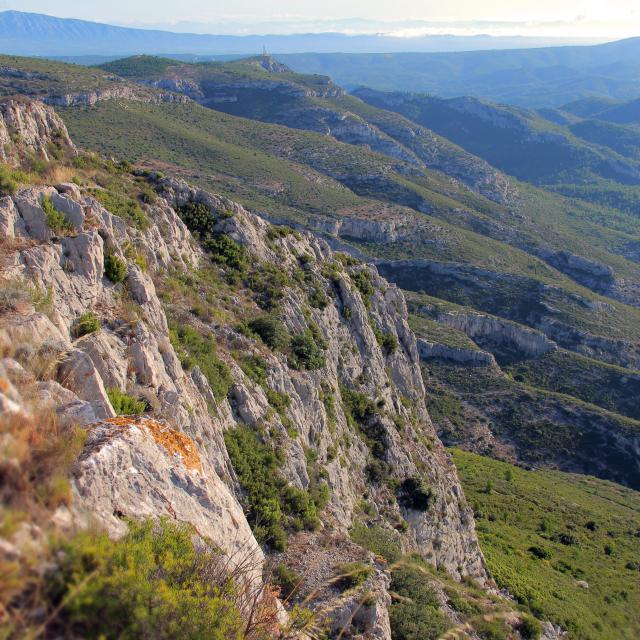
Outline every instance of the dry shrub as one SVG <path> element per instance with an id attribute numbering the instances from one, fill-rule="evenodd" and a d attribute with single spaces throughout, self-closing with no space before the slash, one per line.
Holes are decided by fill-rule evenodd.
<path id="1" fill-rule="evenodd" d="M 5 507 L 22 510 L 26 513 L 33 514 L 43 510 L 49 511 L 69 502 L 70 496 L 68 478 L 71 467 L 82 447 L 85 439 L 85 432 L 76 426 L 61 424 L 53 409 L 44 409 L 33 415 L 22 413 L 6 413 L 0 416 L 0 490 L 0 499 Z"/>
<path id="2" fill-rule="evenodd" d="M 49 167 L 44 177 L 45 182 L 51 184 L 58 184 L 72 181 L 77 172 L 77 171 L 74 167 L 55 164 Z"/>
<path id="3" fill-rule="evenodd" d="M 6 412 L 0 416 L 0 537 L 10 539 L 15 535 L 29 531 L 31 524 L 45 525 L 51 513 L 58 507 L 69 503 L 71 494 L 68 476 L 72 465 L 83 445 L 85 433 L 75 426 L 61 424 L 53 410 L 41 410 L 32 415 L 22 412 Z M 39 568 L 48 551 L 46 541 L 43 537 L 36 545 L 19 545 L 19 555 L 0 553 L 0 637 L 12 637 L 7 630 L 15 623 L 12 611 L 17 598 L 30 601 L 40 582 Z M 38 529 L 40 536 L 45 535 Z"/>

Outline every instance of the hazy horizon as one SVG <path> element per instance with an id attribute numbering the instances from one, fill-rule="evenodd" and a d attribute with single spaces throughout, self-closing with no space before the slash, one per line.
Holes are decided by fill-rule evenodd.
<path id="1" fill-rule="evenodd" d="M 0 11 L 11 10 L 44 14 L 62 18 L 73 18 L 129 27 L 166 30 L 181 33 L 194 33 L 224 35 L 274 35 L 335 32 L 350 35 L 378 34 L 399 37 L 415 37 L 429 35 L 472 36 L 476 35 L 547 38 L 569 41 L 580 39 L 595 41 L 612 40 L 640 35 L 640 10 L 624 0 L 611 0 L 605 9 L 598 2 L 570 0 L 561 4 L 550 0 L 541 0 L 536 6 L 535 16 L 531 12 L 530 3 L 521 1 L 490 0 L 481 7 L 470 0 L 451 0 L 442 8 L 432 3 L 428 6 L 413 0 L 398 0 L 392 7 L 378 0 L 370 2 L 326 0 L 319 15 L 316 3 L 282 0 L 277 13 L 255 0 L 238 0 L 230 12 L 228 3 L 200 0 L 183 0 L 178 15 L 174 3 L 145 0 L 134 3 L 114 0 L 108 4 L 70 0 L 56 0 L 44 2 L 40 0 L 0 0 Z"/>

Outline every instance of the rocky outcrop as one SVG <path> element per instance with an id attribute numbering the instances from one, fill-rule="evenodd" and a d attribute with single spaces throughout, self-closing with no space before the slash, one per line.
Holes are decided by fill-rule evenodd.
<path id="1" fill-rule="evenodd" d="M 254 569 L 254 578 L 259 579 L 264 557 L 248 525 L 240 505 L 206 460 L 200 456 L 196 443 L 183 433 L 155 420 L 143 417 L 117 417 L 89 426 L 88 440 L 74 470 L 74 496 L 73 508 L 76 521 L 89 523 L 96 522 L 115 537 L 127 532 L 126 518 L 155 518 L 163 516 L 191 525 L 202 539 L 209 540 L 229 556 L 232 563 L 246 563 L 248 558 Z"/>
<path id="2" fill-rule="evenodd" d="M 611 312 L 611 305 L 520 275 L 496 272 L 457 263 L 445 263 L 417 259 L 413 260 L 376 261 L 381 274 L 405 289 L 464 303 L 470 303 L 488 313 L 456 313 L 452 316 L 442 315 L 442 322 L 463 330 L 468 329 L 468 335 L 490 351 L 496 347 L 512 347 L 523 354 L 541 354 L 554 349 L 554 344 L 603 361 L 633 369 L 640 369 L 640 343 L 606 335 L 598 335 L 569 324 L 567 315 L 557 307 L 578 306 L 597 323 L 601 312 Z M 430 310 L 426 310 L 427 315 L 433 315 Z"/>
<path id="3" fill-rule="evenodd" d="M 378 218 L 352 217 L 345 216 L 337 218 L 325 218 L 315 217 L 309 221 L 308 226 L 315 231 L 337 237 L 365 242 L 379 243 L 383 244 L 395 242 L 415 236 L 416 230 L 415 221 L 408 215 L 404 216 L 399 212 L 394 212 L 394 216 L 386 216 L 382 215 Z M 384 210 L 379 213 L 384 214 Z"/>
<path id="4" fill-rule="evenodd" d="M 128 84 L 115 82 L 107 86 L 87 91 L 67 92 L 63 93 L 53 92 L 41 99 L 48 105 L 58 107 L 81 106 L 92 106 L 102 101 L 115 99 L 156 104 L 171 102 L 186 103 L 189 97 L 168 91 L 150 91 Z"/>
<path id="5" fill-rule="evenodd" d="M 18 166 L 25 154 L 31 153 L 47 161 L 51 159 L 50 155 L 52 150 L 61 148 L 68 152 L 73 154 L 77 153 L 61 118 L 53 111 L 47 108 L 41 103 L 18 99 L 0 100 L 0 161 Z"/>
<path id="6" fill-rule="evenodd" d="M 322 514 L 323 531 L 349 547 L 348 529 L 362 517 L 362 497 L 368 495 L 367 524 L 384 528 L 406 552 L 415 552 L 458 579 L 469 577 L 482 584 L 489 582 L 475 533 L 472 513 L 466 503 L 452 461 L 437 437 L 428 414 L 416 340 L 409 327 L 405 300 L 399 289 L 381 278 L 374 267 L 336 256 L 325 242 L 307 233 L 274 232 L 270 224 L 230 200 L 189 186 L 185 181 L 153 175 L 148 178 L 157 195 L 153 204 L 143 204 L 148 223 L 143 230 L 111 213 L 85 191 L 69 185 L 26 188 L 2 200 L 0 208 L 3 254 L 0 277 L 5 286 L 0 311 L 0 339 L 15 364 L 32 376 L 33 397 L 56 410 L 61 420 L 80 423 L 89 433 L 73 477 L 74 501 L 69 511 L 56 516 L 69 527 L 97 522 L 116 536 L 124 531 L 123 517 L 168 516 L 187 523 L 233 558 L 249 551 L 258 555 L 256 575 L 261 572 L 262 555 L 241 507 L 246 497 L 226 450 L 224 433 L 240 428 L 253 428 L 260 440 L 281 454 L 280 474 L 289 485 L 305 491 L 318 481 L 327 485 L 329 498 Z M 170 295 L 158 296 L 170 277 L 199 289 L 197 278 L 221 267 L 211 263 L 179 216 L 184 207 L 195 203 L 208 214 L 211 233 L 237 244 L 260 273 L 284 273 L 286 284 L 277 292 L 280 315 L 290 336 L 310 335 L 322 353 L 322 363 L 310 368 L 292 366 L 291 354 L 273 351 L 222 314 L 193 314 Z M 183 367 L 165 312 L 188 319 L 191 329 L 207 337 L 232 378 L 227 395 L 214 393 L 209 379 L 198 366 Z M 376 597 L 363 609 L 355 596 L 333 598 L 334 624 L 350 621 L 374 638 L 389 640 L 387 574 L 378 566 L 369 586 Z M 417 508 L 393 489 L 419 477 L 429 490 L 429 504 Z M 118 394 L 128 394 L 142 416 L 115 417 Z M 106 255 L 126 265 L 123 283 L 109 280 L 105 264 Z M 264 363 L 264 379 L 257 383 L 241 366 L 248 355 Z M 50 202 L 68 223 L 63 230 L 50 228 L 44 206 Z M 212 312 L 230 296 L 246 293 L 217 291 L 219 298 L 203 297 Z M 0 406 L 10 410 L 19 402 L 9 386 L 0 398 Z M 353 416 L 353 398 L 365 400 L 366 412 Z M 87 330 L 78 330 L 87 313 L 98 323 Z M 288 401 L 274 411 L 273 394 Z M 249 314 L 261 313 L 254 300 Z M 251 294 L 251 278 L 245 284 Z"/>
<path id="7" fill-rule="evenodd" d="M 373 294 L 366 304 L 347 270 L 328 278 L 323 273 L 323 265 L 332 264 L 334 258 L 327 244 L 307 234 L 299 236 L 289 235 L 279 240 L 277 252 L 265 242 L 266 223 L 230 202 L 171 179 L 161 179 L 159 189 L 168 202 L 178 207 L 188 202 L 204 202 L 215 212 L 224 212 L 215 228 L 249 248 L 257 259 L 278 262 L 280 269 L 294 268 L 301 253 L 314 257 L 307 267 L 322 289 L 330 296 L 328 306 L 322 310 L 307 307 L 306 294 L 289 290 L 283 301 L 283 317 L 292 335 L 307 327 L 310 320 L 319 328 L 327 345 L 326 366 L 321 373 L 299 372 L 293 378 L 285 359 L 274 354 L 266 355 L 269 387 L 291 398 L 288 414 L 300 434 L 292 441 L 278 416 L 270 416 L 269 403 L 261 388 L 239 380 L 231 391 L 232 408 L 248 424 L 270 424 L 287 451 L 286 475 L 296 486 L 307 487 L 309 482 L 303 448 L 312 447 L 328 472 L 331 497 L 326 521 L 343 530 L 351 525 L 355 508 L 368 481 L 366 471 L 370 458 L 362 442 L 345 447 L 337 443 L 354 437 L 342 402 L 336 402 L 334 426 L 321 399 L 329 394 L 340 400 L 342 386 L 354 387 L 386 408 L 387 413 L 406 423 L 402 438 L 391 418 L 379 414 L 371 416 L 371 427 L 380 430 L 386 443 L 385 460 L 394 476 L 403 479 L 418 473 L 418 465 L 425 469 L 437 500 L 438 525 L 427 513 L 412 513 L 397 506 L 381 508 L 390 499 L 384 487 L 370 487 L 373 502 L 380 502 L 380 519 L 403 517 L 413 525 L 406 539 L 407 547 L 425 553 L 433 563 L 445 567 L 456 575 L 462 573 L 482 577 L 481 558 L 474 550 L 477 542 L 463 533 L 471 523 L 469 512 L 461 503 L 463 497 L 448 457 L 437 440 L 424 405 L 424 393 L 415 338 L 408 327 L 405 301 L 399 290 L 382 280 L 372 267 L 359 267 L 371 281 Z M 372 328 L 396 337 L 399 347 L 394 353 L 384 353 Z M 414 431 L 429 434 L 435 440 L 431 450 L 407 435 Z M 402 396 L 411 400 L 414 416 L 410 416 L 403 405 Z M 454 566 L 461 558 L 475 558 L 459 566 Z M 338 447 L 336 458 L 328 454 Z M 347 461 L 346 466 L 340 464 L 340 457 Z M 349 350 L 340 345 L 354 345 Z"/>
<path id="8" fill-rule="evenodd" d="M 418 337 L 417 343 L 420 356 L 423 361 L 427 361 L 433 359 L 439 359 L 452 362 L 463 365 L 490 367 L 498 367 L 493 354 L 481 350 L 450 346 L 431 342 Z"/>
<path id="9" fill-rule="evenodd" d="M 614 285 L 615 275 L 614 270 L 608 265 L 573 254 L 567 251 L 559 251 L 557 252 L 543 252 L 541 257 L 554 267 L 581 284 L 595 291 L 605 293 Z"/>
<path id="10" fill-rule="evenodd" d="M 464 332 L 469 337 L 483 345 L 491 345 L 498 348 L 513 350 L 525 357 L 538 357 L 557 349 L 557 344 L 548 338 L 542 333 L 529 328 L 494 317 L 481 314 L 443 313 L 438 315 L 437 321 Z"/>

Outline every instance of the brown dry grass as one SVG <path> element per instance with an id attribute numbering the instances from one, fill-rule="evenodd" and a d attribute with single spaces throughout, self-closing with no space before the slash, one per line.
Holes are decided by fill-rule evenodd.
<path id="1" fill-rule="evenodd" d="M 0 418 L 0 500 L 3 506 L 30 514 L 42 514 L 70 501 L 70 491 L 67 478 L 71 467 L 84 443 L 85 433 L 75 426 L 61 425 L 53 409 L 42 409 L 33 416 L 23 412 L 3 414 Z"/>
<path id="2" fill-rule="evenodd" d="M 43 177 L 43 182 L 47 184 L 56 185 L 65 182 L 70 182 L 75 176 L 78 170 L 72 167 L 58 164 L 53 164 L 48 169 Z"/>

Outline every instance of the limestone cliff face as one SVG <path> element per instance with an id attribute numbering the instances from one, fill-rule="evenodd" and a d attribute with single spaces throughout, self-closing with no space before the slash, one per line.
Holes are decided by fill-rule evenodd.
<path id="1" fill-rule="evenodd" d="M 109 86 L 88 91 L 81 91 L 66 93 L 54 93 L 44 98 L 46 104 L 58 107 L 79 106 L 77 105 L 92 106 L 101 101 L 116 99 L 126 100 L 136 102 L 154 103 L 173 102 L 185 103 L 187 99 L 184 95 L 170 92 L 151 92 L 123 83 L 114 83 Z"/>
<path id="2" fill-rule="evenodd" d="M 243 512 L 244 494 L 225 448 L 224 433 L 242 424 L 256 429 L 283 454 L 282 475 L 295 487 L 310 486 L 309 451 L 328 485 L 331 497 L 321 517 L 324 529 L 344 540 L 357 517 L 363 496 L 368 496 L 371 520 L 392 533 L 405 551 L 416 551 L 457 578 L 469 576 L 484 584 L 488 580 L 475 534 L 473 516 L 464 499 L 453 464 L 438 439 L 427 413 L 416 340 L 408 325 L 405 301 L 400 291 L 380 277 L 374 267 L 338 260 L 327 244 L 308 233 L 273 234 L 271 225 L 229 200 L 192 188 L 181 180 L 151 176 L 150 181 L 158 196 L 153 205 L 144 205 L 149 224 L 143 231 L 110 212 L 78 186 L 32 187 L 0 200 L 0 227 L 3 250 L 0 278 L 13 293 L 2 307 L 0 337 L 13 356 L 3 364 L 12 373 L 46 360 L 48 374 L 34 386 L 40 406 L 51 406 L 62 420 L 74 421 L 89 429 L 89 438 L 75 470 L 73 507 L 57 517 L 68 525 L 97 521 L 115 535 L 123 531 L 121 516 L 169 516 L 189 523 L 231 555 L 252 552 L 262 562 L 262 555 Z M 226 322 L 198 319 L 198 328 L 215 339 L 218 355 L 230 369 L 232 381 L 227 398 L 218 399 L 198 366 L 185 370 L 171 341 L 165 308 L 156 291 L 170 273 L 188 275 L 210 262 L 177 213 L 187 203 L 204 204 L 217 234 L 226 236 L 242 246 L 253 262 L 292 274 L 304 271 L 300 282 L 288 284 L 281 293 L 281 317 L 292 335 L 317 327 L 324 347 L 324 366 L 316 370 L 295 370 L 284 354 L 273 351 Z M 389 638 L 385 572 L 376 581 L 377 603 L 367 622 L 373 638 Z M 430 487 L 430 507 L 418 510 L 398 498 L 393 487 L 418 476 Z M 107 391 L 113 387 L 143 399 L 147 409 L 142 417 L 117 418 Z M 241 370 L 237 353 L 259 355 L 266 364 L 266 385 L 256 384 Z M 349 392 L 368 399 L 368 409 L 358 429 L 347 409 Z M 105 255 L 126 265 L 123 283 L 115 284 L 105 276 Z M 49 201 L 66 220 L 63 234 L 48 226 L 44 203 Z M 101 328 L 79 338 L 78 321 L 87 311 L 97 315 Z M 50 124 L 39 131 L 44 140 L 60 122 L 42 105 L 34 109 Z M 267 388 L 289 398 L 288 406 L 278 413 L 270 405 Z M 384 483 L 370 474 L 373 461 L 386 467 L 389 481 Z M 315 307 L 308 302 L 313 290 L 326 300 Z M 16 399 L 2 396 L 0 408 L 11 408 Z M 373 452 L 370 434 L 375 434 L 377 449 Z M 393 530 L 404 521 L 403 533 Z"/>
<path id="3" fill-rule="evenodd" d="M 5 162 L 17 166 L 20 162 L 20 156 L 26 153 L 33 153 L 46 160 L 50 159 L 51 147 L 63 147 L 75 154 L 75 148 L 69 137 L 64 123 L 55 112 L 45 107 L 40 103 L 21 100 L 6 100 L 0 102 L 0 162 Z"/>

